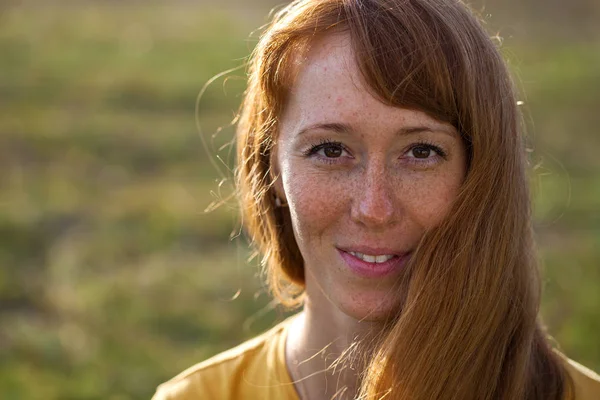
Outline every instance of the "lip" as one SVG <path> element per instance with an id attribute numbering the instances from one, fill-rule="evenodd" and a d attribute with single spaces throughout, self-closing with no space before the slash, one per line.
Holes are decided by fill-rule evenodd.
<path id="1" fill-rule="evenodd" d="M 358 275 L 371 278 L 382 277 L 396 272 L 402 268 L 410 258 L 410 253 L 400 253 L 383 249 L 377 249 L 353 248 L 350 250 L 344 250 L 337 248 L 337 250 L 347 267 L 353 272 Z M 382 263 L 375 263 L 367 262 L 350 254 L 349 251 L 358 252 L 365 254 L 380 255 L 384 254 L 395 255 L 395 257 Z"/>
<path id="2" fill-rule="evenodd" d="M 351 252 L 356 252 L 364 254 L 375 255 L 390 255 L 403 256 L 409 252 L 404 252 L 395 250 L 388 248 L 379 247 L 359 246 L 353 246 L 351 247 L 340 247 L 337 249 L 348 253 Z"/>

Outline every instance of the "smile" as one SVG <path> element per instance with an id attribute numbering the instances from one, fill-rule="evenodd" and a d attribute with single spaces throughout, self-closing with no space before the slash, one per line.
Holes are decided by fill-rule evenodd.
<path id="1" fill-rule="evenodd" d="M 396 257 L 395 255 L 370 255 L 357 252 L 350 252 L 348 253 L 364 261 L 371 263 L 382 263 Z"/>
<path id="2" fill-rule="evenodd" d="M 387 276 L 401 270 L 410 258 L 410 253 L 394 254 L 379 254 L 375 255 L 352 251 L 346 251 L 337 249 L 343 263 L 353 274 L 366 278 L 375 278 Z"/>

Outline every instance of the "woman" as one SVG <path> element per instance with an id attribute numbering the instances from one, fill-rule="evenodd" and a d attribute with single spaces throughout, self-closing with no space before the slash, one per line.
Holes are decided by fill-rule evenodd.
<path id="1" fill-rule="evenodd" d="M 250 65 L 250 76 L 239 125 L 237 182 L 246 230 L 263 257 L 272 293 L 286 305 L 303 305 L 303 311 L 263 335 L 193 367 L 161 386 L 154 399 L 545 399 L 600 399 L 599 377 L 551 349 L 538 319 L 539 285 L 533 246 L 524 147 L 511 81 L 497 49 L 467 7 L 453 0 L 307 0 L 294 2 L 278 14 L 255 49 Z"/>

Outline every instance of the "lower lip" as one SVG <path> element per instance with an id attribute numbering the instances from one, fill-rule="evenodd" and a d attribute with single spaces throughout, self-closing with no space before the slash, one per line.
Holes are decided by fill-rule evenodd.
<path id="1" fill-rule="evenodd" d="M 397 256 L 389 260 L 382 263 L 375 263 L 367 262 L 347 252 L 337 249 L 345 263 L 355 274 L 367 277 L 382 277 L 391 274 L 400 269 L 405 265 L 409 258 L 410 254 L 405 254 L 401 256 Z"/>

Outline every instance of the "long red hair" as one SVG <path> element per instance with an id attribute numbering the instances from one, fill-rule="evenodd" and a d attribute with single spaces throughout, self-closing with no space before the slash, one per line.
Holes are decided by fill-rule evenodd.
<path id="1" fill-rule="evenodd" d="M 410 262 L 408 278 L 398 286 L 405 298 L 362 378 L 361 399 L 416 399 L 564 399 L 570 392 L 570 381 L 558 357 L 552 352 L 538 318 L 540 287 L 532 234 L 525 148 L 512 82 L 501 55 L 475 15 L 462 3 L 454 0 L 297 0 L 275 15 L 256 48 L 249 63 L 249 83 L 243 102 L 237 134 L 237 162 L 236 179 L 245 228 L 262 259 L 272 291 L 286 305 L 300 304 L 304 281 L 303 260 L 292 233 L 288 209 L 275 207 L 270 164 L 272 147 L 277 139 L 278 121 L 293 83 L 294 63 L 315 37 L 333 30 L 349 33 L 358 64 L 371 92 L 384 103 L 421 110 L 436 118 L 453 124 L 461 134 L 468 150 L 468 169 L 461 191 L 445 221 L 424 235 Z"/>

